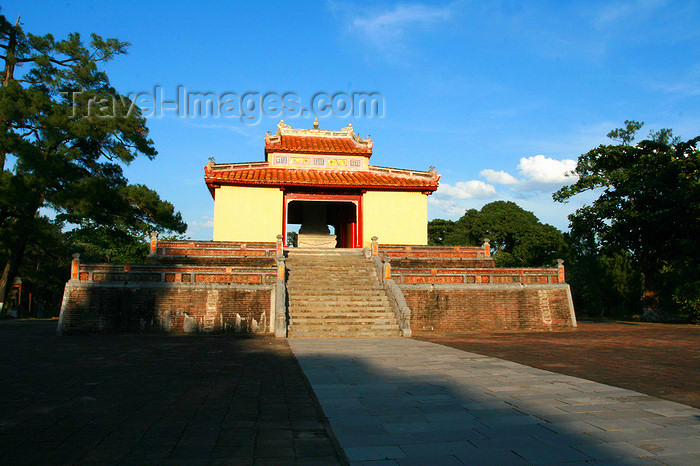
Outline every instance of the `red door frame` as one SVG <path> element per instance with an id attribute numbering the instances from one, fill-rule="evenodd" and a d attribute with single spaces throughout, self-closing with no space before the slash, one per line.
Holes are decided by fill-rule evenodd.
<path id="1" fill-rule="evenodd" d="M 352 248 L 362 248 L 361 242 L 363 230 L 362 223 L 362 195 L 344 195 L 322 194 L 290 193 L 285 190 L 283 193 L 283 236 L 285 246 L 288 246 L 287 241 L 287 228 L 288 204 L 292 201 L 303 200 L 308 201 L 352 202 L 356 207 L 356 222 L 355 227 L 352 232 Z"/>

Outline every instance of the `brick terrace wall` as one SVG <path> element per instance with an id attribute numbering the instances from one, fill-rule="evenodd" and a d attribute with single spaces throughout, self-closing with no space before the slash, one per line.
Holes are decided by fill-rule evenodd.
<path id="1" fill-rule="evenodd" d="M 260 333 L 270 331 L 270 322 L 274 322 L 274 285 L 203 283 L 189 283 L 103 282 L 71 280 L 66 284 L 58 331 L 63 333 L 149 331 L 179 333 L 191 333 L 205 331 L 230 331 Z"/>
<path id="2" fill-rule="evenodd" d="M 576 327 L 576 321 L 569 286 L 565 282 L 564 268 L 561 264 L 554 268 L 496 268 L 490 253 L 490 245 L 486 241 L 481 247 L 473 246 L 442 247 L 426 246 L 394 246 L 378 245 L 377 253 L 390 268 L 384 270 L 384 275 L 391 278 L 403 292 L 407 305 L 411 310 L 411 330 L 457 331 L 488 331 L 547 330 Z"/>
<path id="3" fill-rule="evenodd" d="M 274 319 L 274 299 L 277 280 L 276 252 L 275 243 L 244 244 L 205 242 L 152 242 L 152 259 L 158 257 L 176 260 L 153 260 L 146 264 L 117 265 L 113 264 L 82 264 L 75 258 L 71 266 L 71 280 L 66 284 L 59 323 L 59 333 L 88 332 L 156 331 L 178 333 L 229 331 L 258 333 L 272 331 Z M 227 263 L 234 260 L 235 267 Z M 210 261 L 206 266 L 201 260 Z M 154 254 L 156 248 L 160 254 Z"/>
<path id="4" fill-rule="evenodd" d="M 467 284 L 465 285 L 400 285 L 407 303 L 411 310 L 411 330 L 458 331 L 483 331 L 548 330 L 568 328 L 577 325 L 568 284 L 525 285 L 517 284 Z"/>

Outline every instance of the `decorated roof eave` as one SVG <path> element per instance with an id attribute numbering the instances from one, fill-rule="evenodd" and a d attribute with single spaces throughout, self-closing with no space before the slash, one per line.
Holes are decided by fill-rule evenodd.
<path id="1" fill-rule="evenodd" d="M 342 189 L 364 191 L 385 191 L 408 192 L 420 192 L 429 195 L 438 189 L 438 185 L 408 186 L 382 185 L 382 184 L 353 185 L 345 184 L 320 183 L 284 182 L 250 181 L 235 180 L 231 181 L 216 179 L 217 180 L 204 179 L 212 197 L 215 198 L 215 190 L 222 186 L 257 187 L 279 188 L 284 190 L 292 188 L 333 189 Z"/>

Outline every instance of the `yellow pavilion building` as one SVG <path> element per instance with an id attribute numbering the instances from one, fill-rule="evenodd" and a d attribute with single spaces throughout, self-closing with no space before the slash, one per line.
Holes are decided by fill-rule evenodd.
<path id="1" fill-rule="evenodd" d="M 440 176 L 433 170 L 421 171 L 371 166 L 369 162 L 373 146 L 371 139 L 358 137 L 350 124 L 338 131 L 319 129 L 317 120 L 312 129 L 295 129 L 281 121 L 275 134 L 268 132 L 265 139 L 265 162 L 223 164 L 210 162 L 205 167 L 205 181 L 215 202 L 213 240 L 218 241 L 251 242 L 272 241 L 280 234 L 286 239 L 287 232 L 299 228 L 297 247 L 354 248 L 369 247 L 373 236 L 379 237 L 382 244 L 427 245 L 427 196 L 437 190 Z"/>

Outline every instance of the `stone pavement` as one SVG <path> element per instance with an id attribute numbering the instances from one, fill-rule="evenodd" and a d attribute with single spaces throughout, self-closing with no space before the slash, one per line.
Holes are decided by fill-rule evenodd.
<path id="1" fill-rule="evenodd" d="M 418 340 L 397 338 L 354 338 L 350 339 L 293 339 L 288 342 L 309 380 L 340 443 L 352 464 L 533 464 L 570 462 L 577 464 L 700 464 L 700 410 L 687 406 L 636 392 Z"/>
<path id="2" fill-rule="evenodd" d="M 38 464 L 164 465 L 233 464 L 342 464 L 342 459 L 313 394 L 285 340 L 271 337 L 249 338 L 221 335 L 172 336 L 164 335 L 95 335 L 55 336 L 57 321 L 0 321 L 0 465 Z"/>
<path id="3" fill-rule="evenodd" d="M 500 332 L 458 333 L 414 331 L 413 337 L 465 350 L 520 363 L 526 365 L 629 389 L 700 408 L 700 326 L 628 322 L 600 322 L 580 321 L 578 328 L 553 332 Z"/>

